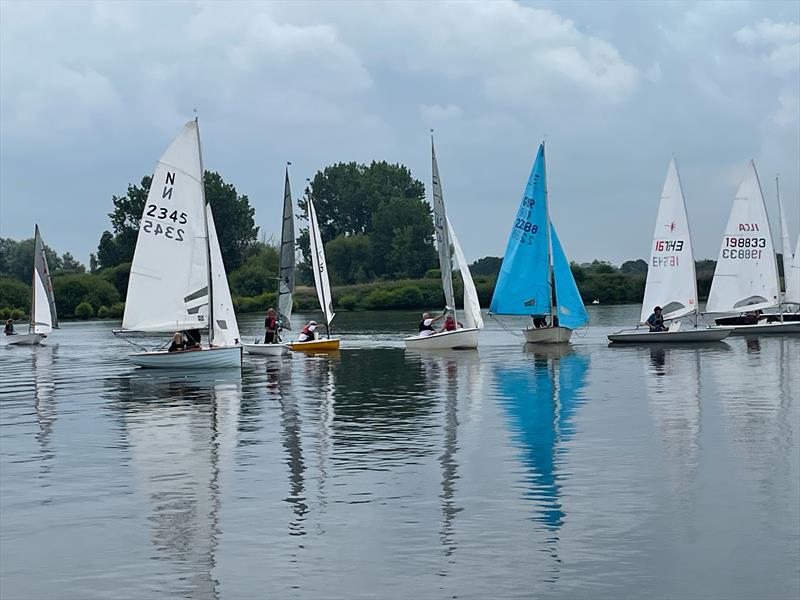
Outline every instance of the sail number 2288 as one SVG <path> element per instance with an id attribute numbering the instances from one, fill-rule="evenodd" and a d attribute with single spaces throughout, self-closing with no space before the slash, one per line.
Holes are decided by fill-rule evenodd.
<path id="1" fill-rule="evenodd" d="M 521 218 L 516 218 L 514 228 L 519 229 L 527 233 L 537 233 L 538 229 L 538 225 L 533 224 L 526 220 Z"/>

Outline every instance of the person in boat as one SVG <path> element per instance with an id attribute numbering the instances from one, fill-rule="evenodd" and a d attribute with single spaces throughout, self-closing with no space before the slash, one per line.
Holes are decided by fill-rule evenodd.
<path id="1" fill-rule="evenodd" d="M 265 318 L 265 328 L 264 343 L 267 344 L 277 343 L 279 340 L 279 321 L 277 317 L 277 311 L 273 308 L 269 308 Z"/>
<path id="2" fill-rule="evenodd" d="M 181 351 L 185 349 L 185 344 L 182 333 L 179 331 L 174 333 L 171 343 L 168 349 L 168 352 L 172 352 Z"/>
<path id="3" fill-rule="evenodd" d="M 5 335 L 15 335 L 15 332 L 13 322 L 10 318 L 6 320 L 5 325 L 4 331 Z"/>
<path id="4" fill-rule="evenodd" d="M 759 309 L 760 310 L 746 312 L 742 318 L 743 324 L 754 325 L 761 319 L 763 315 L 763 311 Z"/>
<path id="5" fill-rule="evenodd" d="M 312 341 L 316 339 L 317 322 L 311 319 L 308 324 L 304 326 L 299 335 L 298 340 L 299 342 L 303 342 Z"/>
<path id="6" fill-rule="evenodd" d="M 661 332 L 666 331 L 666 327 L 664 325 L 664 321 L 662 312 L 662 308 L 660 306 L 656 306 L 653 313 L 649 316 L 646 322 L 649 328 L 649 332 Z"/>
<path id="7" fill-rule="evenodd" d="M 533 322 L 534 328 L 541 328 L 548 327 L 547 319 L 545 315 L 532 315 Z"/>
<path id="8" fill-rule="evenodd" d="M 434 323 L 445 316 L 446 311 L 436 317 L 432 317 L 430 313 L 426 312 L 422 314 L 422 319 L 419 323 L 419 337 L 426 337 L 437 333 L 433 326 Z"/>
<path id="9" fill-rule="evenodd" d="M 452 314 L 448 314 L 446 318 L 442 328 L 441 328 L 440 332 L 453 331 L 460 327 L 463 328 L 463 324 L 457 322 L 455 318 Z"/>
<path id="10" fill-rule="evenodd" d="M 201 333 L 199 329 L 193 329 L 182 332 L 185 340 L 184 349 L 187 350 L 199 349 L 201 342 Z"/>

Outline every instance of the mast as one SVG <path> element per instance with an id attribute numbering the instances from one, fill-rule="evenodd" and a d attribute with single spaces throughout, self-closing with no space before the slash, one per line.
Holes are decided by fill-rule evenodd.
<path id="1" fill-rule="evenodd" d="M 546 230 L 548 254 L 548 284 L 550 291 L 550 299 L 551 303 L 550 312 L 550 323 L 553 327 L 553 322 L 554 314 L 557 309 L 557 299 L 553 276 L 552 246 L 550 218 L 549 213 L 549 202 L 547 182 L 546 171 L 546 163 L 544 149 L 544 140 L 542 144 L 543 151 L 542 155 L 543 159 L 543 170 L 545 174 L 545 198 L 546 220 Z"/>
<path id="2" fill-rule="evenodd" d="M 28 334 L 35 330 L 35 322 L 36 277 L 37 276 L 36 269 L 36 259 L 35 255 L 36 249 L 36 241 L 39 237 L 38 224 L 35 224 L 34 253 L 34 258 L 32 272 L 32 286 L 31 305 L 29 329 Z"/>
<path id="3" fill-rule="evenodd" d="M 310 242 L 313 246 L 312 264 L 312 268 L 319 269 L 319 256 L 315 232 L 310 228 L 318 229 L 318 224 L 316 220 L 316 212 L 313 206 L 313 195 L 311 181 L 307 177 L 308 189 L 307 216 L 309 221 L 309 234 Z M 330 338 L 329 324 L 326 310 L 327 302 L 325 295 L 324 285 L 320 285 L 318 291 L 322 301 L 321 309 L 325 319 L 326 331 L 326 338 Z"/>
<path id="4" fill-rule="evenodd" d="M 209 347 L 211 347 L 214 337 L 214 313 L 213 290 L 213 283 L 211 261 L 211 254 L 207 210 L 207 203 L 205 194 L 204 177 L 204 170 L 202 156 L 202 151 L 199 133 L 199 125 L 198 118 L 195 117 L 196 132 L 198 144 L 198 148 L 200 167 L 200 171 L 203 207 L 203 217 L 204 223 L 207 272 L 208 300 L 208 314 L 209 318 L 208 325 L 208 331 Z"/>

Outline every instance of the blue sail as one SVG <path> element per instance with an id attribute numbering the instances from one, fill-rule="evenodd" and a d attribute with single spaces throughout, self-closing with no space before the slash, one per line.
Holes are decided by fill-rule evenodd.
<path id="1" fill-rule="evenodd" d="M 554 228 L 551 222 L 551 240 L 553 256 L 553 276 L 555 283 L 556 292 L 557 312 L 560 326 L 575 329 L 582 327 L 588 323 L 589 319 L 579 291 L 569 264 Z"/>
<path id="2" fill-rule="evenodd" d="M 497 314 L 522 315 L 549 314 L 551 309 L 551 296 L 548 278 L 549 262 L 548 244 L 546 228 L 547 219 L 545 162 L 544 145 L 541 144 L 513 225 L 490 306 L 490 312 Z"/>

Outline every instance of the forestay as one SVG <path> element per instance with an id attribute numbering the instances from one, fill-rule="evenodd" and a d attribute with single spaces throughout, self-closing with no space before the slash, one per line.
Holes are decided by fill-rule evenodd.
<path id="1" fill-rule="evenodd" d="M 32 324 L 34 333 L 46 334 L 51 332 L 53 328 L 58 328 L 58 320 L 52 283 L 46 257 L 44 244 L 37 224 L 35 230 L 33 288 Z"/>
<path id="2" fill-rule="evenodd" d="M 447 223 L 449 238 L 452 245 L 456 264 L 461 274 L 464 290 L 464 295 L 463 299 L 464 307 L 464 319 L 466 327 L 482 329 L 484 327 L 478 295 L 465 257 L 451 222 L 447 218 Z"/>
<path id="3" fill-rule="evenodd" d="M 572 329 L 576 329 L 588 324 L 589 318 L 568 261 L 555 230 L 551 222 L 551 237 L 553 264 L 553 277 L 555 284 L 556 292 L 557 312 L 559 320 L 559 325 Z"/>
<path id="4" fill-rule="evenodd" d="M 655 306 L 662 306 L 664 319 L 674 319 L 696 312 L 698 304 L 695 268 L 684 195 L 674 158 L 669 164 L 667 175 L 663 187 L 654 230 L 640 321 L 645 322 L 652 312 Z"/>
<path id="5" fill-rule="evenodd" d="M 529 178 L 511 231 L 490 307 L 490 312 L 497 314 L 522 315 L 549 314 L 551 310 L 551 290 L 549 280 L 550 259 L 546 229 L 547 218 L 544 144 L 539 147 L 538 153 Z"/>
<path id="6" fill-rule="evenodd" d="M 209 241 L 209 247 L 211 266 L 211 275 L 213 306 L 213 330 L 211 345 L 217 347 L 233 346 L 239 344 L 239 331 L 217 235 L 210 203 L 206 207 Z"/>
<path id="7" fill-rule="evenodd" d="M 431 139 L 432 159 L 432 190 L 434 214 L 434 223 L 442 283 L 446 305 L 455 309 L 455 303 L 452 279 L 452 268 L 450 250 L 451 242 L 449 234 L 437 161 L 433 143 Z"/>
<path id="8" fill-rule="evenodd" d="M 295 240 L 293 207 L 287 166 L 285 177 L 285 183 L 281 240 L 280 254 L 279 263 L 280 261 L 278 304 L 278 311 L 284 328 L 291 329 L 291 317 L 293 305 L 293 294 L 295 282 Z"/>
<path id="9" fill-rule="evenodd" d="M 740 312 L 770 308 L 778 305 L 780 301 L 780 288 L 775 255 L 763 195 L 754 162 L 750 161 L 745 178 L 737 192 L 726 228 L 710 291 L 706 311 L 711 313 Z"/>
<path id="10" fill-rule="evenodd" d="M 313 200 L 309 197 L 307 202 L 309 223 L 312 265 L 317 295 L 326 323 L 330 325 L 335 315 L 333 309 L 330 285 L 324 251 Z"/>
<path id="11" fill-rule="evenodd" d="M 131 269 L 122 329 L 154 332 L 164 332 L 207 327 L 206 316 L 208 301 L 208 262 L 198 127 L 195 121 L 187 123 L 158 162 L 153 178 L 142 217 Z"/>

